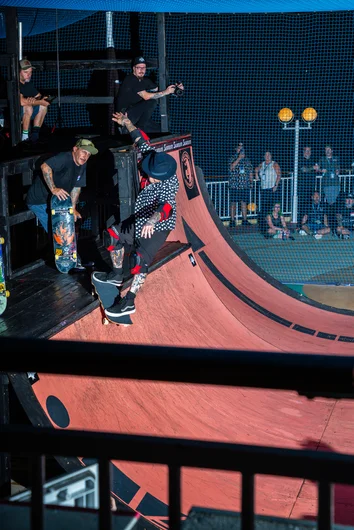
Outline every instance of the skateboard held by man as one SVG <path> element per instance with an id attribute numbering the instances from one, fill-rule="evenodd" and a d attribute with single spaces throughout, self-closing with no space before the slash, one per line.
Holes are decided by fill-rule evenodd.
<path id="1" fill-rule="evenodd" d="M 116 300 L 120 296 L 117 286 L 107 282 L 98 281 L 92 274 L 91 281 L 95 292 L 98 296 L 103 314 L 102 323 L 107 326 L 109 323 L 113 323 L 117 325 L 128 326 L 132 325 L 133 323 L 129 315 L 113 316 L 108 317 L 104 310 L 113 306 Z"/>
<path id="2" fill-rule="evenodd" d="M 67 273 L 72 269 L 77 267 L 77 248 L 75 228 L 74 210 L 70 196 L 63 200 L 60 200 L 57 196 L 53 195 L 51 199 L 51 215 L 53 239 L 55 264 L 58 270 L 62 273 Z"/>
<path id="3" fill-rule="evenodd" d="M 3 257 L 2 246 L 5 242 L 4 238 L 0 236 L 0 315 L 3 314 L 6 308 L 7 304 L 7 299 L 10 295 L 10 291 L 6 290 L 5 277 L 4 262 Z"/>

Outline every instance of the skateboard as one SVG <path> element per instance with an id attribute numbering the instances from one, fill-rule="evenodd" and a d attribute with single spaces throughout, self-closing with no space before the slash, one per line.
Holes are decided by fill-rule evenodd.
<path id="1" fill-rule="evenodd" d="M 6 290 L 5 278 L 4 263 L 3 259 L 2 246 L 5 242 L 4 238 L 0 237 L 0 316 L 5 311 L 7 304 L 7 299 L 10 295 L 10 291 Z"/>
<path id="2" fill-rule="evenodd" d="M 129 315 L 125 315 L 114 317 L 109 317 L 105 314 L 104 310 L 110 307 L 114 304 L 115 300 L 119 294 L 117 287 L 111 284 L 107 283 L 98 282 L 91 275 L 91 281 L 94 288 L 93 294 L 96 293 L 99 299 L 103 315 L 102 316 L 102 323 L 105 325 L 112 323 L 126 327 L 132 325 L 133 323 Z"/>
<path id="3" fill-rule="evenodd" d="M 74 215 L 71 198 L 69 197 L 64 200 L 60 200 L 54 194 L 51 199 L 51 215 L 53 238 L 55 264 L 58 270 L 62 273 L 67 273 L 73 268 L 77 266 L 77 250 Z"/>

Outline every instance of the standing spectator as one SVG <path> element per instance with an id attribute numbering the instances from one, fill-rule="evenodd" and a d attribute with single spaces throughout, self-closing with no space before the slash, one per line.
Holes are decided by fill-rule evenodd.
<path id="1" fill-rule="evenodd" d="M 316 177 L 319 166 L 313 160 L 311 147 L 305 146 L 303 149 L 303 157 L 299 164 L 299 168 L 297 188 L 298 202 L 298 219 L 300 219 L 306 214 L 307 208 L 311 200 L 311 195 L 317 188 L 317 177 Z"/>
<path id="2" fill-rule="evenodd" d="M 138 128 L 140 128 L 146 132 L 160 132 L 159 125 L 151 120 L 152 114 L 157 104 L 156 100 L 170 94 L 174 93 L 177 87 L 176 85 L 169 85 L 164 91 L 158 91 L 158 86 L 151 79 L 146 76 L 146 62 L 144 57 L 140 56 L 133 59 L 132 70 L 134 71 L 125 78 L 119 90 L 116 107 L 116 110 L 121 113 L 126 113 L 131 122 Z M 120 131 L 122 134 L 128 132 L 124 126 Z M 184 89 L 183 84 L 179 83 L 177 88 Z"/>
<path id="3" fill-rule="evenodd" d="M 257 175 L 261 182 L 261 211 L 262 213 L 259 217 L 261 221 L 261 230 L 263 230 L 265 217 L 275 203 L 279 200 L 278 197 L 279 193 L 278 188 L 281 178 L 281 170 L 279 164 L 275 161 L 273 161 L 271 151 L 266 151 L 264 157 L 264 161 L 255 169 L 256 179 Z"/>
<path id="4" fill-rule="evenodd" d="M 229 164 L 229 183 L 230 205 L 230 222 L 229 227 L 233 229 L 236 225 L 236 202 L 241 201 L 242 224 L 251 224 L 247 220 L 247 207 L 250 197 L 250 189 L 252 188 L 253 178 L 253 166 L 247 157 L 246 159 L 243 143 L 240 142 L 235 153 L 232 157 Z"/>
<path id="5" fill-rule="evenodd" d="M 44 99 L 38 90 L 31 81 L 32 74 L 34 68 L 29 60 L 25 58 L 19 62 L 20 100 L 22 120 L 22 141 L 29 140 L 34 143 L 38 141 L 39 137 L 40 129 L 44 121 L 49 103 L 45 97 Z M 30 122 L 33 117 L 33 130 L 29 138 L 29 134 Z"/>
<path id="6" fill-rule="evenodd" d="M 336 205 L 340 190 L 339 171 L 340 173 L 339 159 L 333 156 L 333 151 L 331 145 L 325 145 L 325 157 L 320 158 L 319 166 L 319 170 L 322 174 L 322 194 L 328 206 L 328 217 L 329 225 L 332 231 L 335 232 L 336 226 Z"/>

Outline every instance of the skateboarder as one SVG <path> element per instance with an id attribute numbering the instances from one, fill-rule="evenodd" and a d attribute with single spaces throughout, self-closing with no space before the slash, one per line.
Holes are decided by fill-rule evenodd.
<path id="1" fill-rule="evenodd" d="M 74 213 L 75 221 L 82 216 L 76 209 L 81 188 L 86 186 L 86 168 L 88 159 L 91 155 L 95 155 L 99 152 L 90 140 L 82 138 L 78 140 L 72 150 L 60 153 L 48 159 L 41 165 L 42 177 L 37 176 L 28 191 L 27 198 L 27 205 L 29 209 L 33 211 L 46 232 L 48 233 L 48 202 L 50 194 L 56 195 L 61 200 L 71 196 Z M 78 258 L 78 269 L 83 268 Z"/>
<path id="2" fill-rule="evenodd" d="M 145 134 L 134 126 L 127 116 L 120 113 L 114 113 L 112 120 L 128 129 L 135 146 L 139 148 L 143 156 L 141 167 L 147 178 L 142 178 L 140 191 L 135 204 L 134 215 L 117 225 L 112 225 L 104 234 L 105 244 L 110 253 L 113 269 L 110 273 L 94 272 L 92 276 L 97 281 L 104 283 L 108 282 L 118 287 L 123 284 L 123 271 L 124 245 L 134 245 L 136 249 L 136 264 L 131 271 L 134 276 L 129 292 L 116 304 L 105 310 L 107 317 L 114 317 L 135 313 L 135 297 L 147 278 L 148 268 L 157 252 L 163 244 L 171 231 L 175 228 L 176 218 L 176 195 L 179 187 L 179 183 L 176 174 L 177 163 L 173 157 L 165 153 L 157 153 L 146 140 Z"/>

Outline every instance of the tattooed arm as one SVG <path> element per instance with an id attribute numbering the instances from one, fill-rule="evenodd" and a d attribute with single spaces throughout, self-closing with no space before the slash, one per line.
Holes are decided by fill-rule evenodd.
<path id="1" fill-rule="evenodd" d="M 170 94 L 174 93 L 176 88 L 176 85 L 169 85 L 165 90 L 161 91 L 153 91 L 149 92 L 145 90 L 138 92 L 138 94 L 142 99 L 147 100 L 154 99 L 158 99 Z"/>
<path id="2" fill-rule="evenodd" d="M 71 192 L 70 196 L 71 196 L 72 203 L 74 212 L 75 222 L 79 217 L 80 219 L 82 218 L 81 214 L 77 211 L 76 207 L 78 200 L 79 194 L 80 196 L 81 188 L 79 187 L 75 187 Z"/>
<path id="3" fill-rule="evenodd" d="M 141 237 L 144 238 L 151 238 L 155 230 L 155 224 L 161 220 L 161 213 L 157 211 L 157 212 L 153 213 L 152 215 L 144 225 L 142 228 L 141 233 Z"/>
<path id="4" fill-rule="evenodd" d="M 43 177 L 45 182 L 52 194 L 57 196 L 60 200 L 64 200 L 65 199 L 70 195 L 68 192 L 61 188 L 56 187 L 54 183 L 53 177 L 53 173 L 52 169 L 48 164 L 44 163 L 41 166 L 42 174 L 43 172 Z"/>

